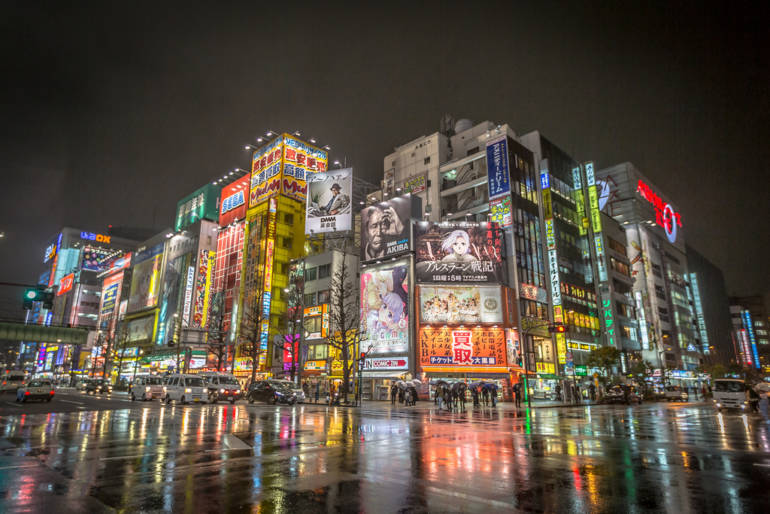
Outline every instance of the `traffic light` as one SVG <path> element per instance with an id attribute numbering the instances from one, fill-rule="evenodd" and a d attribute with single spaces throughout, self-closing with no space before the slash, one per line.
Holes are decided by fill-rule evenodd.
<path id="1" fill-rule="evenodd" d="M 555 323 L 550 325 L 549 326 L 548 328 L 550 333 L 565 333 L 566 331 L 566 326 L 562 324 L 558 323 Z"/>
<path id="2" fill-rule="evenodd" d="M 30 310 L 33 306 L 33 302 L 37 301 L 39 302 L 43 302 L 43 308 L 50 310 L 53 308 L 53 292 L 47 292 L 43 286 L 37 286 L 39 287 L 25 289 L 23 296 L 23 309 Z"/>

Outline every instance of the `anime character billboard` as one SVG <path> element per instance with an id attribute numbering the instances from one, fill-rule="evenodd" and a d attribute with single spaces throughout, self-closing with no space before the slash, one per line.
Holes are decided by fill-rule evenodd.
<path id="1" fill-rule="evenodd" d="M 360 347 L 364 352 L 371 347 L 370 353 L 375 355 L 405 353 L 408 351 L 409 343 L 408 269 L 408 261 L 401 261 L 364 268 L 361 272 L 361 334 Z"/>
<path id="2" fill-rule="evenodd" d="M 415 225 L 414 234 L 416 242 L 416 282 L 430 283 L 505 283 L 503 260 L 503 232 L 496 223 L 479 222 L 439 223 L 420 222 Z"/>

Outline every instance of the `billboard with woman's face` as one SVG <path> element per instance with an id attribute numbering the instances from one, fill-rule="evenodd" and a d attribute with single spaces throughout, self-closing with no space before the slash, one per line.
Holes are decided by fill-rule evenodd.
<path id="1" fill-rule="evenodd" d="M 416 255 L 416 281 L 424 283 L 505 283 L 503 260 L 503 232 L 496 223 L 479 222 L 438 223 L 420 222 L 415 225 L 414 231 Z"/>
<path id="2" fill-rule="evenodd" d="M 361 331 L 360 347 L 362 352 L 368 351 L 374 355 L 407 353 L 409 345 L 409 313 L 408 290 L 408 261 L 402 260 L 379 265 L 367 267 L 361 270 L 361 315 L 360 319 Z"/>

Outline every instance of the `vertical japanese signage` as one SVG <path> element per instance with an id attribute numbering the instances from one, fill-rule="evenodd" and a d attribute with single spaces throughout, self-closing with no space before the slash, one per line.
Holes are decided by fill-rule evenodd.
<path id="1" fill-rule="evenodd" d="M 199 328 L 206 328 L 207 324 L 210 295 L 212 270 L 215 256 L 215 252 L 203 249 L 199 251 L 198 260 L 198 269 L 194 299 L 193 326 Z"/>
<path id="2" fill-rule="evenodd" d="M 494 199 L 489 202 L 490 210 L 490 221 L 497 223 L 502 227 L 505 228 L 509 227 L 513 225 L 512 216 L 511 195 L 504 195 L 504 196 Z"/>
<path id="3" fill-rule="evenodd" d="M 558 256 L 556 247 L 555 236 L 555 230 L 550 188 L 550 179 L 548 169 L 541 170 L 540 178 L 546 231 L 546 239 L 548 251 L 548 262 L 550 289 L 552 294 L 553 316 L 554 323 L 564 323 L 559 274 Z M 566 338 L 563 333 L 556 333 L 557 358 L 560 364 L 565 364 L 567 351 L 566 344 Z"/>
<path id="4" fill-rule="evenodd" d="M 648 335 L 648 330 L 642 296 L 642 291 L 636 291 L 635 296 L 636 306 L 642 343 L 642 350 L 652 350 Z"/>
<path id="5" fill-rule="evenodd" d="M 615 344 L 615 335 L 614 318 L 609 289 L 607 288 L 600 289 L 601 297 L 601 311 L 603 330 L 605 334 L 609 345 L 614 346 Z"/>
<path id="6" fill-rule="evenodd" d="M 761 364 L 759 359 L 757 347 L 757 343 L 753 326 L 753 321 L 750 313 L 748 310 L 744 310 L 742 314 L 744 324 L 747 328 L 744 332 L 744 340 L 748 335 L 748 341 L 750 342 L 751 354 L 753 357 L 753 363 L 756 368 L 760 368 Z"/>
<path id="7" fill-rule="evenodd" d="M 192 304 L 195 273 L 195 266 L 188 266 L 187 275 L 185 286 L 185 291 L 182 324 L 184 328 L 189 326 L 190 315 Z"/>
<path id="8" fill-rule="evenodd" d="M 288 135 L 284 135 L 284 148 L 282 178 L 282 193 L 305 204 L 307 185 L 306 179 L 308 175 L 326 171 L 327 167 L 327 153 L 322 150 L 293 137 Z"/>
<path id="9" fill-rule="evenodd" d="M 281 185 L 280 181 L 283 146 L 283 137 L 277 137 L 261 148 L 255 151 L 252 157 L 252 163 L 250 185 L 250 195 L 249 206 L 253 207 L 267 198 L 280 192 Z"/>
<path id="10" fill-rule="evenodd" d="M 510 179 L 509 164 L 507 142 L 507 136 L 503 136 L 487 143 L 486 150 L 486 154 L 488 177 L 488 188 L 490 200 L 502 195 L 510 193 Z"/>
<path id="11" fill-rule="evenodd" d="M 702 350 L 704 354 L 709 354 L 708 336 L 701 302 L 697 277 L 696 273 L 690 273 L 690 280 L 695 308 L 697 324 L 702 344 Z"/>
<path id="12" fill-rule="evenodd" d="M 272 281 L 274 258 L 274 252 L 277 210 L 277 202 L 275 198 L 270 198 L 268 213 L 267 238 L 265 244 L 265 260 L 263 288 L 263 307 L 260 338 L 260 366 L 264 367 L 268 342 L 271 301 Z"/>
<path id="13" fill-rule="evenodd" d="M 572 169 L 573 184 L 574 192 L 574 198 L 576 206 L 577 219 L 575 220 L 581 236 L 585 236 L 587 231 L 588 221 L 587 217 L 585 215 L 585 200 L 583 190 L 582 180 L 580 167 L 578 166 Z"/>
<path id="14" fill-rule="evenodd" d="M 600 233 L 602 230 L 600 213 L 598 199 L 598 194 L 595 182 L 595 175 L 592 161 L 584 164 L 589 198 L 589 202 L 591 225 L 594 233 Z"/>

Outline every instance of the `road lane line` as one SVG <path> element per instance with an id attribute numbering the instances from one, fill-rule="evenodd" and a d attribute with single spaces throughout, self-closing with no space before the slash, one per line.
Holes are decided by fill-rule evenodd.
<path id="1" fill-rule="evenodd" d="M 225 447 L 234 450 L 252 450 L 252 447 L 247 444 L 237 437 L 231 434 L 225 434 L 223 443 Z"/>
<path id="2" fill-rule="evenodd" d="M 60 399 L 59 401 L 69 403 L 80 405 L 84 405 L 86 404 L 82 402 L 78 402 L 69 400 Z"/>
<path id="3" fill-rule="evenodd" d="M 20 407 L 22 406 L 17 403 L 9 402 L 4 402 L 7 403 L 9 405 L 11 405 L 18 408 L 22 408 Z"/>

